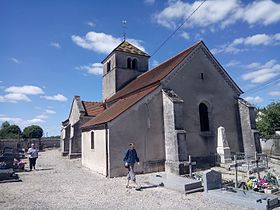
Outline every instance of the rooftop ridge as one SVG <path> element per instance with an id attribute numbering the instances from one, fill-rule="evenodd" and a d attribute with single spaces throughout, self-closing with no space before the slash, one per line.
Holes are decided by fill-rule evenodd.
<path id="1" fill-rule="evenodd" d="M 196 48 L 203 41 L 199 41 L 190 47 L 182 51 L 176 55 L 169 59 L 152 69 L 142 74 L 135 79 L 122 89 L 120 90 L 115 94 L 109 98 L 104 101 L 106 102 L 112 102 L 117 100 L 118 99 L 122 98 L 130 93 L 137 91 L 161 80 L 165 78 L 178 64 Z M 134 84 L 137 83 L 137 82 L 142 84 Z"/>
<path id="2" fill-rule="evenodd" d="M 112 54 L 112 53 L 116 51 L 121 52 L 129 53 L 142 56 L 149 57 L 151 57 L 148 54 L 132 44 L 125 40 L 123 41 L 115 48 L 111 51 L 109 55 L 108 55 L 103 59 L 101 63 L 104 63 Z"/>

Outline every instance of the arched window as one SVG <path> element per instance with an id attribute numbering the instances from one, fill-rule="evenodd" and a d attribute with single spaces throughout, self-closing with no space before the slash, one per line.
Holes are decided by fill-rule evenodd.
<path id="1" fill-rule="evenodd" d="M 200 127 L 201 131 L 209 131 L 209 124 L 208 111 L 208 107 L 203 103 L 202 102 L 199 106 L 199 110 L 200 122 Z"/>
<path id="2" fill-rule="evenodd" d="M 107 64 L 107 71 L 108 73 L 111 69 L 111 61 L 108 61 Z"/>
<path id="3" fill-rule="evenodd" d="M 131 58 L 128 58 L 127 61 L 127 68 L 130 69 L 131 69 Z"/>
<path id="4" fill-rule="evenodd" d="M 93 143 L 95 143 L 94 140 L 94 132 L 92 130 L 91 135 L 91 146 L 90 144 L 91 149 L 94 149 L 95 144 Z"/>
<path id="5" fill-rule="evenodd" d="M 137 69 L 137 59 L 133 59 L 132 62 L 132 69 Z"/>

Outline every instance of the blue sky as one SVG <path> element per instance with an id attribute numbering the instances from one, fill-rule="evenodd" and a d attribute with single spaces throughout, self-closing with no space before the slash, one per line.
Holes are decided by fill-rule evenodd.
<path id="1" fill-rule="evenodd" d="M 111 50 L 121 42 L 123 32 L 122 21 L 127 20 L 126 31 L 128 41 L 152 55 L 158 47 L 191 12 L 198 7 L 201 1 L 159 0 L 124 0 L 120 1 L 64 0 L 59 1 L 51 0 L 47 1 L 39 0 L 1 0 L 0 6 L 0 122 L 7 120 L 12 123 L 19 124 L 22 128 L 31 124 L 40 124 L 48 136 L 59 134 L 61 121 L 67 119 L 72 101 L 74 95 L 80 95 L 83 101 L 101 101 L 101 62 Z M 256 1 L 222 0 L 212 1 L 208 0 L 200 8 L 185 24 L 155 55 L 150 58 L 150 69 L 186 48 L 199 40 L 203 40 L 218 60 L 244 92 L 243 98 L 258 106 L 264 106 L 280 98 L 280 1 Z"/>

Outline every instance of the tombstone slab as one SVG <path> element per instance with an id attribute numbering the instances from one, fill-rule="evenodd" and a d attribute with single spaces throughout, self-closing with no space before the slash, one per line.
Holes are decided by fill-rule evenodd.
<path id="1" fill-rule="evenodd" d="M 276 208 L 280 206 L 280 201 L 279 201 L 277 196 L 275 195 L 269 195 L 252 191 L 246 191 L 244 194 L 244 191 L 240 189 L 233 188 L 229 188 L 227 189 L 222 189 L 212 190 L 207 193 L 204 194 L 204 196 L 217 201 L 217 202 L 221 200 L 237 205 L 243 208 L 254 209 L 261 209 L 259 210 L 267 209 L 271 209 Z"/>
<path id="2" fill-rule="evenodd" d="M 149 182 L 154 185 L 164 186 L 166 188 L 177 191 L 183 193 L 191 193 L 193 192 L 202 191 L 203 189 L 201 181 L 189 178 L 176 175 L 164 172 L 159 172 L 157 173 L 151 174 L 149 178 Z"/>
<path id="3" fill-rule="evenodd" d="M 222 176 L 220 172 L 213 170 L 208 170 L 203 172 L 203 178 L 204 192 L 208 192 L 209 190 L 220 189 L 222 186 Z"/>

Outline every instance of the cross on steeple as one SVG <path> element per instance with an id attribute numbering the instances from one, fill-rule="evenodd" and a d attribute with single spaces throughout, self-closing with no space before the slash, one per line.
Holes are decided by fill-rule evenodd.
<path id="1" fill-rule="evenodd" d="M 125 42 L 126 38 L 126 25 L 127 21 L 125 20 L 122 21 L 123 33 L 123 39 Z"/>

